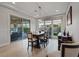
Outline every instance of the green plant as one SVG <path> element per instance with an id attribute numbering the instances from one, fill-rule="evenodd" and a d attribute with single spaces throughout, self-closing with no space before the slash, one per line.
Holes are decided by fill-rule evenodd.
<path id="1" fill-rule="evenodd" d="M 24 28 L 24 32 L 27 33 L 30 31 L 30 28 Z"/>
<path id="2" fill-rule="evenodd" d="M 58 32 L 54 32 L 53 35 L 56 36 L 58 35 Z"/>

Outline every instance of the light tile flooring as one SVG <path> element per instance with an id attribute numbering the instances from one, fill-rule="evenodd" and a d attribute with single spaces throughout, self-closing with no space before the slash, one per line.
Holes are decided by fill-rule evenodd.
<path id="1" fill-rule="evenodd" d="M 0 56 L 3 57 L 46 57 L 47 54 L 53 52 L 51 51 L 55 52 L 53 51 L 58 51 L 58 43 L 57 39 L 49 39 L 49 43 L 46 48 L 43 47 L 39 49 L 35 48 L 33 48 L 33 52 L 30 47 L 28 51 L 27 47 L 28 45 L 27 46 L 27 42 L 28 44 L 27 39 L 23 39 L 25 40 L 21 40 L 13 42 L 9 45 L 2 47 L 0 47 Z"/>

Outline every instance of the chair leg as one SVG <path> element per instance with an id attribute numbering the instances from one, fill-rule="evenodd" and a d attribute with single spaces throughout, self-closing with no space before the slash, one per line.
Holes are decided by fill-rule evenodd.
<path id="1" fill-rule="evenodd" d="M 46 41 L 46 47 L 48 43 Z"/>
<path id="2" fill-rule="evenodd" d="M 44 49 L 45 47 L 45 42 L 44 44 Z"/>
<path id="3" fill-rule="evenodd" d="M 48 39 L 46 44 L 50 43 L 49 42 Z"/>
<path id="4" fill-rule="evenodd" d="M 44 42 L 44 49 L 46 46 L 46 42 Z"/>
<path id="5" fill-rule="evenodd" d="M 29 49 L 29 43 L 28 41 L 28 45 L 27 49 Z"/>
<path id="6" fill-rule="evenodd" d="M 46 41 L 45 44 L 46 47 L 48 45 L 48 41 Z"/>
<path id="7" fill-rule="evenodd" d="M 31 42 L 32 47 L 31 51 L 33 51 L 33 42 Z"/>

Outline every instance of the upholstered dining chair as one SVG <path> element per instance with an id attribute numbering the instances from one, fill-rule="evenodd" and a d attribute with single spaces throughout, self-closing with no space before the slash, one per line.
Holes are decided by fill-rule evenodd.
<path id="1" fill-rule="evenodd" d="M 44 37 L 44 41 L 46 44 L 47 46 L 48 42 L 49 42 L 47 33 L 45 33 Z"/>
<path id="2" fill-rule="evenodd" d="M 35 37 L 34 39 L 32 33 L 28 33 L 27 35 L 28 39 L 28 49 L 30 45 L 32 48 L 33 46 L 33 45 L 36 41 Z"/>
<path id="3" fill-rule="evenodd" d="M 48 43 L 48 35 L 45 33 L 44 35 L 40 37 L 40 40 L 44 47 L 46 47 Z"/>
<path id="4" fill-rule="evenodd" d="M 63 43 L 62 42 L 60 51 L 54 51 L 46 55 L 49 57 L 79 57 L 79 43 Z"/>

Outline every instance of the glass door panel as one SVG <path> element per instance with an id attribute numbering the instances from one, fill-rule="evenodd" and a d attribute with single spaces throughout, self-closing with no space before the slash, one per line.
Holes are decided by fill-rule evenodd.
<path id="1" fill-rule="evenodd" d="M 50 39 L 51 37 L 51 32 L 52 28 L 51 27 L 52 21 L 50 20 L 41 20 L 40 18 L 39 23 L 39 31 L 43 31 L 47 32 L 47 33 L 49 37 Z"/>
<path id="2" fill-rule="evenodd" d="M 30 32 L 30 20 L 26 19 L 23 19 L 22 23 L 23 27 L 22 25 L 23 31 L 22 30 L 23 36 L 22 34 L 23 39 L 26 38 L 27 38 L 27 33 Z"/>
<path id="3" fill-rule="evenodd" d="M 21 18 L 16 16 L 11 15 L 10 18 L 10 31 L 11 43 L 12 41 L 21 40 L 27 37 L 27 34 L 30 30 L 30 21 L 26 19 Z"/>
<path id="4" fill-rule="evenodd" d="M 60 19 L 58 20 L 53 20 L 53 38 L 57 38 L 59 32 L 61 32 L 61 20 Z"/>
<path id="5" fill-rule="evenodd" d="M 10 31 L 11 41 L 15 41 L 19 39 L 22 39 L 22 18 L 15 16 L 11 15 L 10 18 Z"/>

